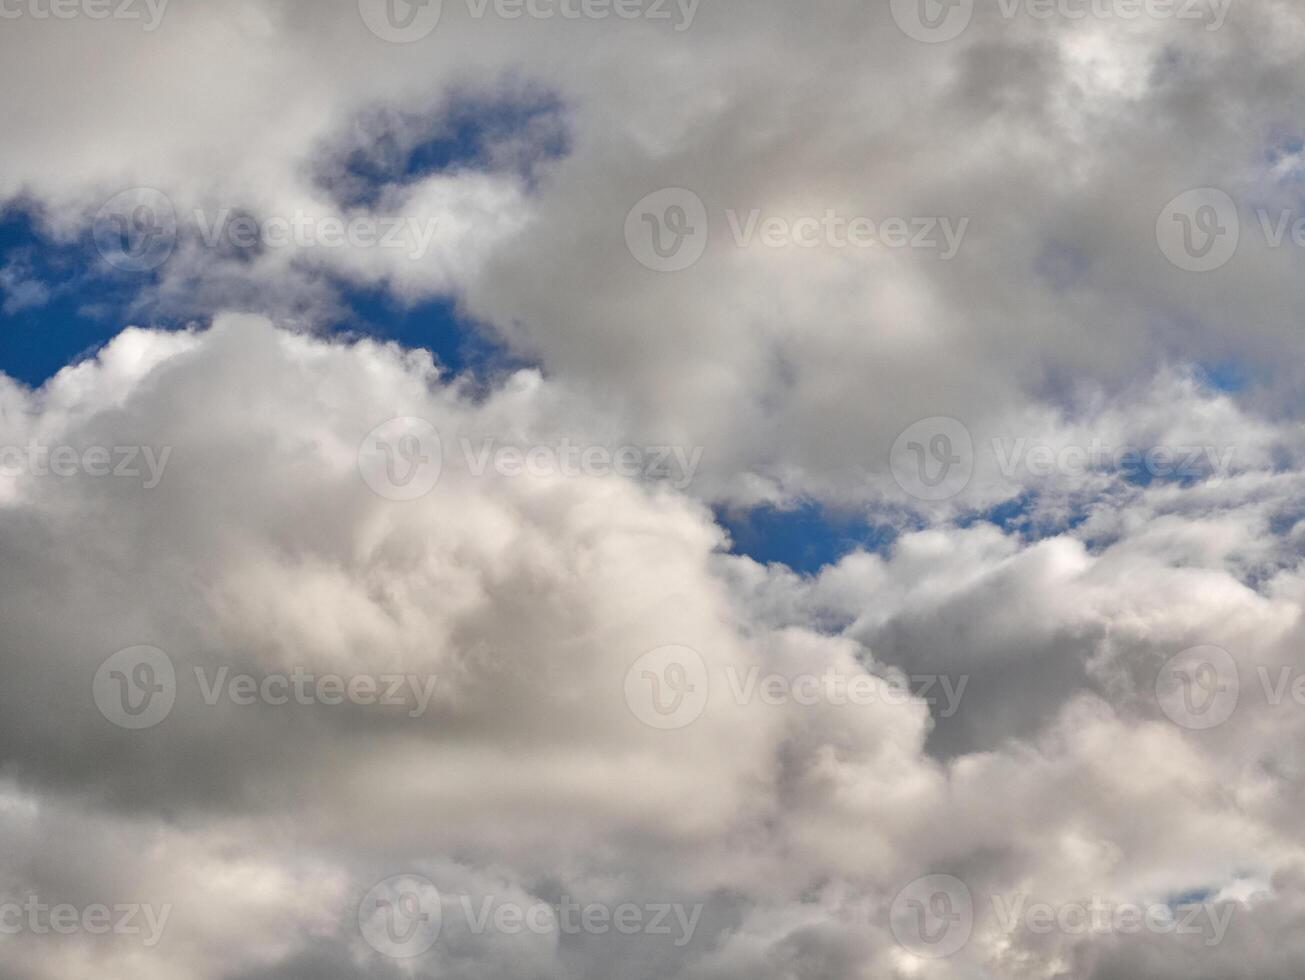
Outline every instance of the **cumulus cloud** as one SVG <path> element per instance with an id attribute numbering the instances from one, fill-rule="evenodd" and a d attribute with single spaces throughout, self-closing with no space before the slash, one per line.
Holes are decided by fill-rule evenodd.
<path id="1" fill-rule="evenodd" d="M 174 334 L 131 330 L 36 393 L 8 386 L 9 446 L 126 447 L 172 449 L 158 485 L 112 475 L 15 473 L 4 506 L 4 724 L 6 898 L 169 908 L 162 937 L 22 934 L 6 939 L 16 977 L 56 977 L 95 966 L 103 975 L 196 977 L 578 975 L 775 977 L 1043 975 L 1059 962 L 1096 977 L 1165 955 L 1210 965 L 1189 935 L 1041 934 L 995 915 L 1012 901 L 1162 904 L 1199 890 L 1233 911 L 1217 960 L 1292 919 L 1297 704 L 1265 704 L 1256 669 L 1294 665 L 1301 589 L 1255 490 L 1158 522 L 1132 521 L 1172 491 L 1158 486 L 1125 505 L 1118 539 L 1098 547 L 1071 532 L 1033 543 L 986 525 L 909 533 L 884 557 L 856 552 L 812 579 L 727 554 L 708 510 L 654 478 L 473 468 L 459 446 L 487 431 L 536 447 L 584 437 L 583 405 L 527 369 L 482 399 L 421 354 L 380 343 L 319 341 L 251 317 L 221 317 L 211 329 Z M 1154 687 L 1166 659 L 1200 642 L 1228 649 L 1242 672 L 1244 705 L 1220 729 L 1197 733 L 1172 721 Z M 974 936 L 953 959 L 933 961 L 903 948 L 890 926 L 894 897 L 913 879 L 940 872 L 967 881 L 976 907 Z M 366 943 L 357 909 L 372 886 L 396 874 L 421 876 L 439 890 L 444 930 L 425 957 L 395 961 Z M 377 493 L 358 464 L 371 430 L 394 417 L 422 417 L 437 429 L 443 464 L 431 492 L 406 502 Z M 96 680 L 109 656 L 144 645 L 165 652 L 175 672 L 175 702 L 156 725 L 127 728 Z M 262 683 L 303 676 L 432 678 L 429 701 L 408 685 L 394 704 L 338 697 L 310 680 L 302 703 Z M 680 910 L 685 924 L 667 935 L 563 926 L 565 905 Z M 667 646 L 701 656 L 676 655 L 703 691 L 692 712 L 659 720 L 640 665 L 674 685 L 673 663 L 645 659 Z M 1248 541 L 1259 541 L 1258 590 L 1245 581 Z M 545 916 L 535 932 L 503 906 Z M 232 693 L 237 675 L 273 695 Z"/>

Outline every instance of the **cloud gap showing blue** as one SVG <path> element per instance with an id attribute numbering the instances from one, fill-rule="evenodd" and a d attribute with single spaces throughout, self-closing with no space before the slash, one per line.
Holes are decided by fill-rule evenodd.
<path id="1" fill-rule="evenodd" d="M 739 511 L 717 508 L 716 520 L 730 535 L 732 553 L 749 557 L 763 564 L 780 563 L 802 574 L 814 574 L 857 549 L 886 554 L 898 536 L 897 528 L 870 523 L 863 515 L 835 512 L 815 502 L 804 502 L 791 509 L 780 509 L 768 506 Z"/>
<path id="2" fill-rule="evenodd" d="M 532 187 L 538 166 L 567 155 L 571 145 L 562 102 L 552 94 L 531 90 L 523 92 L 457 93 L 433 116 L 377 111 L 359 120 L 356 145 L 337 150 L 317 178 L 343 206 L 376 206 L 388 188 L 410 184 L 433 174 L 467 169 L 515 172 Z"/>

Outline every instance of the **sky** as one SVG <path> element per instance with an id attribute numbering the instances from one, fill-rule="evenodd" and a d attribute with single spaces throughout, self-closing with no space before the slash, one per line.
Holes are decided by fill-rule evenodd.
<path id="1" fill-rule="evenodd" d="M 1301 401 L 1305 239 L 1305 13 L 1294 0 L 833 0 L 813 6 L 766 0 L 0 0 L 0 809 L 0 980 L 736 980 L 1287 980 L 1305 967 L 1305 848 L 1298 817 L 1305 777 L 1305 404 Z"/>

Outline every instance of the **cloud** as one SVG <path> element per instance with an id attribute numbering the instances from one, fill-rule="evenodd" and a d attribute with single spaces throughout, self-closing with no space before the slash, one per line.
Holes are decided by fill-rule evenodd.
<path id="1" fill-rule="evenodd" d="M 25 933 L 6 941 L 25 977 L 64 976 L 94 957 L 105 976 L 287 977 L 330 959 L 347 977 L 403 975 L 358 932 L 357 906 L 371 886 L 395 874 L 422 875 L 440 891 L 445 929 L 414 975 L 594 976 L 623 962 L 629 976 L 853 976 L 1048 964 L 1072 957 L 1108 971 L 1162 938 L 1000 932 L 990 897 L 1154 903 L 1197 889 L 1223 891 L 1245 874 L 1284 874 L 1299 857 L 1291 816 L 1299 706 L 1261 704 L 1257 668 L 1291 667 L 1302 595 L 1294 563 L 1280 562 L 1255 591 L 1240 580 L 1249 542 L 1265 558 L 1287 544 L 1263 521 L 1264 503 L 1230 493 L 1219 512 L 1170 513 L 1167 534 L 1132 518 L 1175 489 L 1152 487 L 1124 509 L 1117 542 L 1095 551 L 1069 533 L 1030 543 L 987 526 L 907 533 L 885 558 L 855 553 L 811 579 L 728 555 L 706 508 L 646 477 L 472 471 L 456 447 L 482 432 L 511 433 L 526 447 L 584 435 L 583 403 L 527 370 L 482 399 L 439 373 L 427 355 L 373 342 L 327 342 L 233 315 L 206 330 L 173 335 L 133 329 L 35 394 L 9 386 L 9 445 L 172 447 L 159 485 L 114 476 L 19 474 L 3 506 L 5 676 L 0 747 L 9 781 L 0 826 L 10 858 L 2 881 L 9 901 L 171 905 L 162 941 L 147 950 L 135 935 L 53 937 Z M 954 962 L 927 967 L 896 942 L 888 925 L 892 899 L 913 878 L 958 874 L 977 896 L 980 928 Z M 1247 705 L 1213 733 L 1191 733 L 1167 718 L 1153 685 L 1164 660 L 1197 642 L 1221 645 L 1237 658 Z M 376 492 L 358 468 L 370 429 L 400 415 L 425 418 L 438 430 L 444 464 L 429 494 L 403 502 Z M 175 703 L 157 725 L 118 727 L 97 694 L 96 675 L 110 654 L 143 645 L 165 651 L 175 671 Z M 564 906 L 700 909 L 691 936 L 514 927 L 511 909 Z M 657 716 L 635 667 L 664 646 L 701 654 L 697 713 Z M 405 687 L 401 705 L 330 696 L 325 676 L 434 678 L 426 711 Z M 311 677 L 304 702 L 261 694 L 264 680 Z M 1270 913 L 1235 898 L 1233 938 Z M 231 678 L 251 677 L 244 704 Z"/>

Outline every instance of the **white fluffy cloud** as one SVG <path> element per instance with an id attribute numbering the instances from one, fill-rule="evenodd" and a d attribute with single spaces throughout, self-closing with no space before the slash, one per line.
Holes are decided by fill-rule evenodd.
<path id="1" fill-rule="evenodd" d="M 1165 507 L 1173 489 L 1147 488 L 1122 505 L 1114 539 L 1097 545 L 1075 532 L 1028 545 L 987 525 L 910 532 L 884 558 L 857 552 L 811 579 L 728 555 L 707 510 L 658 482 L 601 475 L 474 473 L 456 446 L 487 431 L 536 447 L 583 436 L 570 401 L 528 370 L 481 399 L 440 375 L 427 356 L 369 342 L 327 344 L 250 317 L 225 317 L 203 333 L 126 332 L 94 359 L 64 372 L 39 393 L 5 390 L 10 445 L 172 448 L 156 488 L 125 477 L 16 475 L 4 507 L 4 807 L 4 898 L 73 904 L 134 902 L 171 910 L 157 946 L 135 935 L 6 937 L 8 975 L 42 980 L 94 967 L 108 977 L 409 976 L 363 941 L 356 919 L 361 896 L 391 874 L 422 874 L 442 893 L 445 929 L 431 952 L 411 962 L 418 976 L 594 976 L 617 968 L 632 977 L 1046 976 L 1072 962 L 1073 975 L 1105 977 L 1130 968 L 1154 977 L 1245 963 L 1265 934 L 1296 927 L 1301 854 L 1293 817 L 1303 708 L 1289 696 L 1273 706 L 1258 679 L 1296 665 L 1302 590 L 1275 508 L 1290 507 L 1292 488 L 1245 485 L 1190 511 Z M 1044 933 L 1003 926 L 1000 901 L 1162 903 L 1199 891 L 1228 919 L 1216 947 L 1186 936 Z M 294 673 L 435 678 L 429 706 L 204 701 L 222 669 L 261 679 Z M 967 881 L 977 910 L 973 939 L 950 960 L 923 960 L 897 944 L 888 917 L 897 891 L 917 877 L 944 872 Z M 1199 643 L 1224 647 L 1239 664 L 1243 703 L 1222 727 L 1202 733 L 1174 724 L 1153 692 L 1164 661 Z M 430 419 L 444 444 L 444 466 L 430 494 L 404 503 L 373 493 L 358 470 L 358 450 L 371 428 L 396 415 Z M 695 923 L 691 938 L 474 927 L 479 910 L 565 902 L 648 908 L 674 903 Z M 115 727 L 92 696 L 95 674 L 110 653 L 144 644 L 166 651 L 176 669 L 176 703 L 162 723 L 142 731 Z M 701 653 L 701 715 L 683 727 L 650 727 L 649 704 L 627 700 L 627 675 L 645 653 L 670 644 Z M 1277 945 L 1262 966 L 1292 962 Z"/>

